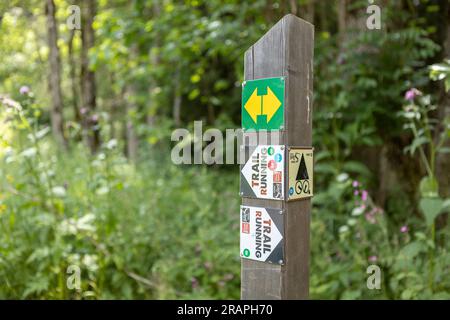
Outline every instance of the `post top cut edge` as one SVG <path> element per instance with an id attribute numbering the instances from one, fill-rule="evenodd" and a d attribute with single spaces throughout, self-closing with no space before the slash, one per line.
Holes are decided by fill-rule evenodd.
<path id="1" fill-rule="evenodd" d="M 304 24 L 313 29 L 314 31 L 314 25 L 307 21 L 296 16 L 296 15 L 289 13 L 284 16 L 270 29 L 257 41 L 245 51 L 245 56 L 251 52 L 252 48 L 260 42 L 267 36 L 272 32 L 278 28 L 280 24 L 282 24 L 282 28 L 286 28 L 285 26 L 289 27 L 290 25 L 295 23 L 300 24 Z"/>

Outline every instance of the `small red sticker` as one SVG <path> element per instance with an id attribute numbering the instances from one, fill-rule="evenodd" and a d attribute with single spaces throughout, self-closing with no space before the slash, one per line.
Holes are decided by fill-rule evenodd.
<path id="1" fill-rule="evenodd" d="M 268 168 L 273 171 L 274 170 L 277 168 L 277 162 L 276 164 L 275 160 L 270 160 L 268 163 Z"/>
<path id="2" fill-rule="evenodd" d="M 282 177 L 282 172 L 280 171 L 275 171 L 273 175 L 273 182 L 276 183 L 281 183 Z"/>

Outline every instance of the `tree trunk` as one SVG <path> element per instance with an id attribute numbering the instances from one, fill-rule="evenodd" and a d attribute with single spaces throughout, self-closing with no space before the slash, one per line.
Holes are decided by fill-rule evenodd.
<path id="1" fill-rule="evenodd" d="M 95 1 L 88 0 L 84 0 L 82 9 L 83 13 L 82 18 L 82 39 L 81 62 L 81 78 L 83 121 L 84 133 L 87 144 L 93 154 L 98 150 L 100 144 L 100 140 L 98 119 L 98 115 L 95 114 L 96 106 L 96 96 L 95 73 L 89 69 L 89 60 L 88 53 L 89 49 L 93 47 L 95 42 L 95 37 L 92 25 L 96 12 Z"/>
<path id="2" fill-rule="evenodd" d="M 315 0 L 309 0 L 307 4 L 305 15 L 305 20 L 311 23 L 312 24 L 314 24 L 315 8 Z"/>
<path id="3" fill-rule="evenodd" d="M 149 127 L 153 127 L 155 123 L 156 111 L 157 105 L 154 98 L 153 94 L 151 94 L 149 105 L 147 112 L 146 118 L 146 122 Z M 152 7 L 152 16 L 156 17 L 160 16 L 161 12 L 161 0 L 155 0 Z M 150 52 L 149 57 L 150 55 L 150 60 L 152 65 L 157 66 L 160 62 L 160 54 L 157 52 Z M 154 88 L 157 87 L 157 81 L 153 75 L 151 79 L 150 78 L 149 91 L 152 93 Z M 161 45 L 161 38 L 159 34 L 156 34 L 155 39 L 155 47 L 160 49 Z"/>
<path id="4" fill-rule="evenodd" d="M 134 119 L 136 112 L 137 108 L 134 101 L 135 91 L 133 85 L 127 86 L 126 101 L 126 134 L 127 156 L 131 161 L 136 162 L 138 155 L 138 143 L 139 143 L 135 128 Z"/>
<path id="5" fill-rule="evenodd" d="M 135 127 L 136 117 L 138 111 L 138 107 L 136 101 L 136 96 L 135 79 L 129 79 L 125 90 L 126 126 L 126 152 L 127 156 L 131 161 L 136 162 L 138 155 L 138 146 L 139 142 Z M 137 44 L 134 44 L 130 49 L 130 56 L 132 60 L 137 60 L 139 54 Z"/>
<path id="6" fill-rule="evenodd" d="M 181 72 L 180 68 L 177 68 L 175 79 L 174 97 L 173 108 L 173 115 L 174 123 L 176 127 L 180 127 L 179 126 L 181 122 L 181 110 L 182 98 L 181 85 L 181 81 L 180 76 L 181 78 Z"/>
<path id="7" fill-rule="evenodd" d="M 49 64 L 50 68 L 48 78 L 49 89 L 51 98 L 51 122 L 53 135 L 60 145 L 67 148 L 67 142 L 64 135 L 63 104 L 61 89 L 61 66 L 59 49 L 57 44 L 58 36 L 58 30 L 55 15 L 56 8 L 53 0 L 47 0 L 46 3 L 45 10 L 47 18 L 47 29 L 49 53 Z"/>
<path id="8" fill-rule="evenodd" d="M 73 42 L 75 35 L 75 29 L 70 30 L 70 35 L 68 43 L 68 57 L 70 78 L 70 82 L 72 94 L 72 99 L 73 115 L 76 122 L 81 123 L 81 117 L 79 109 L 79 91 L 77 86 L 78 82 L 77 83 L 76 64 L 75 59 L 73 51 Z"/>
<path id="9" fill-rule="evenodd" d="M 120 93 L 119 97 L 118 98 L 117 93 L 114 89 L 113 91 L 113 95 L 109 101 L 108 106 L 109 104 L 109 118 L 110 134 L 109 139 L 115 139 L 120 140 L 120 138 L 117 133 L 116 128 L 117 113 L 120 111 L 122 105 L 122 98 L 120 97 L 124 96 Z M 115 71 L 110 71 L 109 74 L 109 82 L 111 85 L 111 87 L 115 87 L 116 80 L 116 76 L 114 72 Z"/>
<path id="10" fill-rule="evenodd" d="M 338 29 L 339 43 L 342 45 L 345 36 L 346 26 L 346 0 L 339 0 L 338 5 Z"/>
<path id="11" fill-rule="evenodd" d="M 295 14 L 293 15 L 297 15 L 298 8 L 297 1 L 295 0 L 290 0 L 290 13 Z"/>
<path id="12" fill-rule="evenodd" d="M 318 14 L 319 16 L 319 22 L 320 30 L 323 32 L 327 32 L 329 31 L 328 24 L 328 18 L 327 14 L 329 9 L 330 4 L 323 1 L 318 2 L 319 8 Z"/>

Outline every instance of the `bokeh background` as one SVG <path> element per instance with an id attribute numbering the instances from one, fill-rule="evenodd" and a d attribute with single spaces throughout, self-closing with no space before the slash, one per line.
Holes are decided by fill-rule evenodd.
<path id="1" fill-rule="evenodd" d="M 183 127 L 192 131 L 194 119 L 203 121 L 204 128 L 240 128 L 240 101 L 244 51 L 286 14 L 293 13 L 315 25 L 315 60 L 313 137 L 315 150 L 315 180 L 311 232 L 310 293 L 311 299 L 450 299 L 450 248 L 448 219 L 450 188 L 449 136 L 450 76 L 450 13 L 448 0 L 424 0 L 374 1 L 381 14 L 381 29 L 371 30 L 367 27 L 369 1 L 287 0 L 280 1 L 160 0 L 147 1 L 131 0 L 9 0 L 0 5 L 0 299 L 179 299 L 234 299 L 240 297 L 239 218 L 239 169 L 237 165 L 174 165 L 170 158 L 172 129 Z M 382 269 L 381 290 L 368 290 L 366 268 L 374 263 Z M 80 6 L 81 30 L 69 28 L 70 5 Z M 68 285 L 74 266 L 81 271 L 81 287 L 77 290 Z"/>

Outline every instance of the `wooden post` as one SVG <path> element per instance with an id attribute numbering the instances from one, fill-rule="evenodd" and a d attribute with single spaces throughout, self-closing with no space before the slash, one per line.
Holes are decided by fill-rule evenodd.
<path id="1" fill-rule="evenodd" d="M 279 136 L 281 144 L 287 148 L 291 146 L 298 146 L 307 147 L 311 146 L 312 124 L 313 61 L 314 33 L 313 25 L 289 13 L 284 17 L 250 48 L 245 52 L 245 80 L 284 76 L 286 80 L 285 87 L 285 118 L 284 130 L 267 133 L 269 143 Z M 242 204 L 252 206 L 267 207 L 284 210 L 284 263 L 280 265 L 245 259 L 242 259 L 241 282 L 241 299 L 307 299 L 309 294 L 309 250 L 311 199 L 305 199 L 288 202 L 286 196 L 284 200 L 274 200 L 247 198 L 243 198 Z"/>

